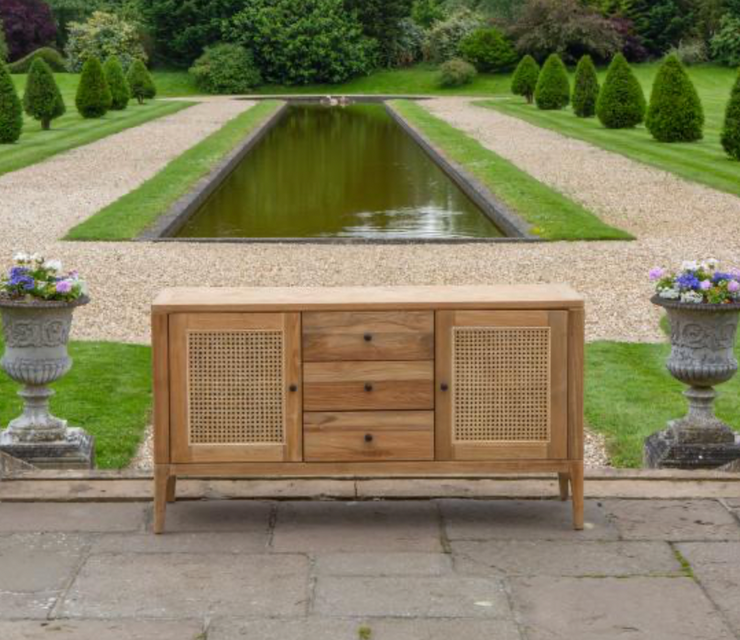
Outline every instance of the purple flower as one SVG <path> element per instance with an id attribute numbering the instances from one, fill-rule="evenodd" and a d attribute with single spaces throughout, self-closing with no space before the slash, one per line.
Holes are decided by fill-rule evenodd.
<path id="1" fill-rule="evenodd" d="M 676 280 L 676 284 L 683 290 L 696 290 L 699 286 L 699 280 L 693 273 L 687 272 L 679 276 Z"/>
<path id="2" fill-rule="evenodd" d="M 66 280 L 63 280 L 56 283 L 56 292 L 63 294 L 69 293 L 72 289 L 72 283 Z"/>
<path id="3" fill-rule="evenodd" d="M 712 286 L 712 282 L 709 280 L 704 280 L 700 282 L 700 289 L 704 291 L 708 291 Z"/>
<path id="4" fill-rule="evenodd" d="M 28 269 L 24 267 L 14 267 L 10 269 L 9 275 L 11 282 L 20 278 L 24 276 L 28 273 Z"/>
<path id="5" fill-rule="evenodd" d="M 649 277 L 651 281 L 656 281 L 662 279 L 665 274 L 665 270 L 659 267 L 651 269 L 649 273 Z"/>
<path id="6" fill-rule="evenodd" d="M 734 293 L 740 291 L 740 282 L 739 282 L 735 280 L 730 280 L 728 283 L 727 288 L 729 292 Z"/>
<path id="7" fill-rule="evenodd" d="M 733 274 L 729 273 L 719 272 L 715 272 L 712 278 L 714 283 L 718 283 L 724 280 L 728 281 L 733 279 Z"/>

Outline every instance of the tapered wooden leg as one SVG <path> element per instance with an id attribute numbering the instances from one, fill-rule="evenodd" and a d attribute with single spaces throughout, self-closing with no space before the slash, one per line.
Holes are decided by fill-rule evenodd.
<path id="1" fill-rule="evenodd" d="M 575 530 L 582 530 L 584 526 L 584 477 L 583 462 L 574 462 L 571 466 L 571 471 L 570 475 L 572 496 L 573 520 L 573 525 Z"/>
<path id="2" fill-rule="evenodd" d="M 569 473 L 558 473 L 560 499 L 563 501 L 567 500 L 569 495 L 569 483 L 570 477 Z"/>
<path id="3" fill-rule="evenodd" d="M 167 480 L 166 495 L 166 501 L 169 503 L 174 503 L 176 500 L 176 490 L 177 476 L 173 475 L 169 475 Z"/>
<path id="4" fill-rule="evenodd" d="M 169 483 L 169 465 L 155 465 L 154 476 L 154 520 L 153 527 L 154 533 L 159 534 L 164 531 L 166 503 Z"/>

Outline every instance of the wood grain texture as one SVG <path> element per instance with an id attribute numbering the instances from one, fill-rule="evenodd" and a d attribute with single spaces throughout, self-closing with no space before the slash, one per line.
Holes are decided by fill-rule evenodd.
<path id="1" fill-rule="evenodd" d="M 161 316 L 153 315 L 152 320 L 152 351 L 153 373 L 153 419 L 154 447 L 153 454 L 155 464 L 166 464 L 170 462 L 170 420 L 169 371 L 170 367 L 169 358 L 169 323 L 168 316 Z"/>
<path id="2" fill-rule="evenodd" d="M 304 449 L 306 462 L 325 461 L 404 460 L 434 460 L 434 413 L 430 411 L 425 412 L 409 411 L 364 411 L 360 412 L 337 412 L 305 413 L 304 418 Z"/>
<path id="3" fill-rule="evenodd" d="M 372 361 L 360 362 L 341 362 L 304 363 L 304 411 L 399 410 L 432 409 L 434 405 L 433 383 L 434 373 L 432 361 L 391 362 Z"/>
<path id="4" fill-rule="evenodd" d="M 431 360 L 434 356 L 434 320 L 432 311 L 369 311 L 359 312 L 308 312 L 303 314 L 303 356 L 305 361 L 414 360 Z"/>
<path id="5" fill-rule="evenodd" d="M 583 309 L 577 309 L 569 312 L 568 383 L 568 408 L 569 458 L 582 461 L 584 457 L 584 441 L 583 437 L 584 423 L 584 400 L 585 330 L 585 314 Z"/>

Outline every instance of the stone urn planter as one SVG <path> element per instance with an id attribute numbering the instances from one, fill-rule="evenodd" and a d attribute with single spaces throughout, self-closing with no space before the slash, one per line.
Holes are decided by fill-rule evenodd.
<path id="1" fill-rule="evenodd" d="M 666 310 L 670 324 L 671 351 L 666 367 L 673 377 L 690 387 L 684 393 L 690 406 L 685 417 L 669 422 L 667 430 L 651 435 L 645 442 L 644 457 L 645 464 L 650 467 L 695 468 L 713 468 L 727 464 L 740 457 L 740 442 L 734 431 L 714 415 L 713 404 L 717 394 L 713 387 L 731 379 L 739 369 L 734 350 L 740 313 L 740 302 L 717 304 L 685 302 L 663 298 L 656 295 L 650 301 Z"/>
<path id="2" fill-rule="evenodd" d="M 55 393 L 47 386 L 63 377 L 73 365 L 67 349 L 74 309 L 89 302 L 89 298 L 84 296 L 68 301 L 52 301 L 33 299 L 14 299 L 0 294 L 0 312 L 5 348 L 0 367 L 12 379 L 24 386 L 18 393 L 24 403 L 22 414 L 10 422 L 7 429 L 0 433 L 0 450 L 36 466 L 60 468 L 90 468 L 93 464 L 93 438 L 81 429 L 68 427 L 66 421 L 50 414 L 49 399 Z"/>

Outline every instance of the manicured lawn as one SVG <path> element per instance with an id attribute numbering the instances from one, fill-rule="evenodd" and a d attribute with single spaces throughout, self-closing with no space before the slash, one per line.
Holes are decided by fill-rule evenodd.
<path id="1" fill-rule="evenodd" d="M 431 114 L 416 103 L 409 101 L 393 101 L 393 105 L 406 118 L 415 125 L 450 158 L 465 168 L 531 225 L 534 232 L 543 238 L 551 240 L 614 239 L 632 239 L 629 234 L 606 224 L 588 210 L 530 176 L 462 132 Z"/>
<path id="2" fill-rule="evenodd" d="M 193 104 L 188 102 L 175 102 L 149 101 L 143 105 L 139 105 L 133 100 L 125 111 L 110 111 L 104 118 L 87 120 L 79 116 L 74 105 L 75 93 L 79 76 L 71 74 L 55 74 L 67 107 L 67 114 L 52 123 L 51 131 L 43 131 L 37 121 L 25 118 L 23 133 L 19 141 L 12 145 L 0 145 L 0 175 L 31 165 L 59 153 L 94 141 L 126 129 L 181 110 Z M 25 75 L 12 75 L 21 96 L 26 79 Z"/>
<path id="3" fill-rule="evenodd" d="M 69 421 L 69 425 L 83 427 L 96 438 L 97 466 L 101 468 L 121 468 L 127 466 L 136 452 L 150 418 L 151 400 L 150 347 L 104 342 L 72 342 L 69 349 L 75 364 L 70 373 L 52 387 L 59 393 L 51 400 L 51 409 L 54 414 Z M 20 388 L 0 371 L 0 428 L 5 428 L 10 420 L 19 415 L 22 405 L 15 392 Z M 0 336 L 0 354 L 3 348 Z"/>
<path id="4" fill-rule="evenodd" d="M 654 140 L 643 125 L 631 130 L 610 130 L 603 128 L 596 118 L 584 119 L 575 117 L 570 109 L 562 111 L 542 111 L 513 96 L 481 103 L 488 107 L 569 136 L 581 139 L 607 150 L 621 154 L 636 160 L 674 173 L 688 180 L 705 184 L 716 189 L 740 195 L 740 162 L 730 160 L 721 148 L 719 137 L 724 117 L 724 112 L 736 74 L 735 70 L 709 65 L 702 65 L 689 68 L 689 73 L 696 86 L 704 105 L 706 120 L 703 140 L 696 143 L 660 143 Z M 658 68 L 656 64 L 634 66 L 636 74 L 643 86 L 648 100 L 653 79 Z M 602 70 L 599 77 L 602 83 L 606 72 Z"/>
<path id="5" fill-rule="evenodd" d="M 273 113 L 281 103 L 277 101 L 267 100 L 242 113 L 204 140 L 171 162 L 160 172 L 137 189 L 127 194 L 71 230 L 66 237 L 67 240 L 108 240 L 113 241 L 133 239 L 149 226 L 175 202 L 189 191 L 198 181 L 209 173 L 224 156 L 234 149 L 248 133 Z"/>
<path id="6" fill-rule="evenodd" d="M 672 378 L 664 366 L 671 347 L 667 344 L 651 344 L 608 342 L 597 342 L 586 345 L 586 375 L 585 414 L 587 423 L 591 428 L 605 436 L 612 464 L 618 467 L 641 467 L 643 440 L 652 433 L 664 429 L 667 421 L 684 416 L 688 405 L 681 394 L 686 387 Z M 740 432 L 740 376 L 736 376 L 733 380 L 717 387 L 719 397 L 716 402 L 716 414 Z M 736 354 L 740 359 L 740 341 L 736 347 Z"/>

